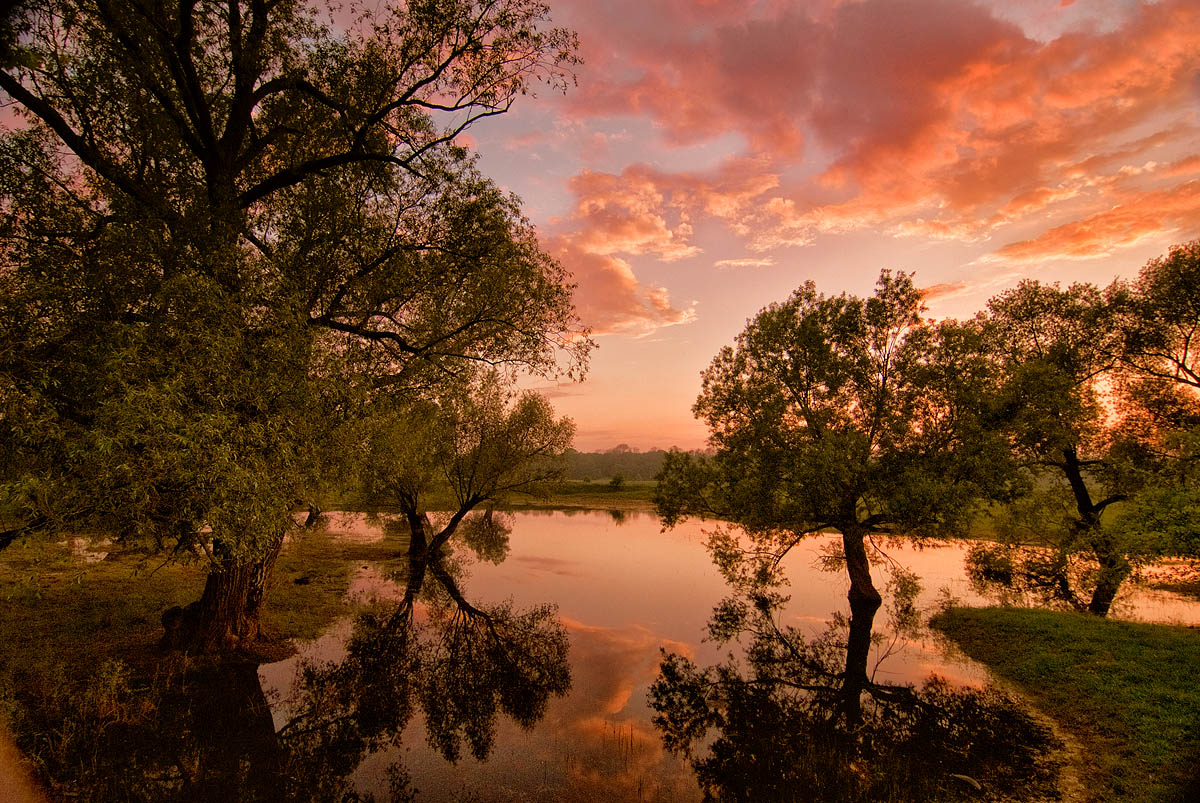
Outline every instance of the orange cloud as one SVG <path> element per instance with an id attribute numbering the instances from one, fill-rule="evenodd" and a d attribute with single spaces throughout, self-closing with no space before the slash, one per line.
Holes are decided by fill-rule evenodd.
<path id="1" fill-rule="evenodd" d="M 607 198 L 595 219 L 579 225 L 603 247 L 672 258 L 688 255 L 692 228 L 705 217 L 724 220 L 757 251 L 807 243 L 820 234 L 879 228 L 897 235 L 947 239 L 982 239 L 1013 223 L 1076 216 L 1078 224 L 1114 205 L 1115 182 L 1186 177 L 1200 168 L 1200 158 L 1180 156 L 1199 145 L 1194 112 L 1200 97 L 1200 7 L 1194 0 L 1166 0 L 1134 6 L 1107 26 L 1085 27 L 1040 40 L 984 6 L 952 0 L 833 0 L 801 9 L 790 3 L 633 3 L 580 10 L 594 41 L 595 77 L 569 102 L 572 115 L 587 117 L 638 114 L 650 117 L 668 144 L 696 143 L 738 133 L 745 143 L 747 177 L 760 181 L 749 193 L 729 195 L 728 176 L 665 173 L 629 167 L 605 187 L 594 186 L 596 175 L 571 183 L 581 200 Z M 1170 215 L 1161 215 L 1162 234 L 1178 227 Z M 1142 193 L 1169 190 L 1142 183 Z"/>
<path id="2" fill-rule="evenodd" d="M 953 283 L 940 283 L 925 287 L 920 289 L 921 298 L 926 301 L 957 295 L 966 291 L 972 286 L 965 282 L 955 282 Z"/>
<path id="3" fill-rule="evenodd" d="M 1027 263 L 1050 259 L 1084 259 L 1105 256 L 1152 236 L 1169 233 L 1177 240 L 1190 239 L 1200 234 L 1200 180 L 1194 180 L 1177 187 L 1141 193 L 1112 208 L 1054 228 L 1035 238 L 1006 245 L 990 256 L 989 260 Z"/>
<path id="4" fill-rule="evenodd" d="M 695 319 L 694 307 L 678 308 L 673 305 L 666 289 L 659 287 L 643 287 L 628 262 L 615 256 L 597 253 L 579 245 L 575 239 L 563 236 L 550 236 L 543 243 L 544 247 L 570 271 L 576 284 L 575 305 L 583 323 L 598 335 L 617 333 L 644 334 L 665 326 L 687 323 Z"/>

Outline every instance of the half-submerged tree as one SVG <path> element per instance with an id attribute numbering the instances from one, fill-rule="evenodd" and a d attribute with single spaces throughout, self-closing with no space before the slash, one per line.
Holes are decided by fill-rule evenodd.
<path id="1" fill-rule="evenodd" d="M 1002 444 L 981 424 L 976 399 L 988 380 L 976 326 L 951 322 L 935 325 L 921 319 L 921 296 L 908 274 L 882 272 L 874 297 L 823 296 L 809 282 L 784 302 L 770 305 L 751 320 L 732 347 L 724 347 L 703 375 L 703 388 L 693 410 L 708 424 L 715 455 L 708 460 L 674 452 L 668 455 L 656 494 L 656 507 L 668 526 L 687 516 L 718 518 L 740 525 L 772 564 L 803 537 L 829 529 L 840 532 L 850 583 L 849 596 L 852 606 L 879 607 L 880 596 L 871 580 L 866 540 L 874 534 L 950 535 L 962 532 L 969 523 L 974 498 L 1001 491 L 1007 480 L 1004 461 L 995 459 Z M 712 539 L 719 563 L 738 559 L 738 540 L 728 534 Z"/>
<path id="2" fill-rule="evenodd" d="M 533 392 L 515 393 L 496 371 L 489 371 L 443 392 L 436 398 L 397 409 L 385 403 L 381 412 L 367 422 L 363 484 L 371 501 L 397 505 L 407 520 L 411 535 L 410 552 L 437 552 L 466 521 L 476 530 L 492 525 L 492 509 L 515 494 L 545 494 L 552 483 L 561 479 L 566 469 L 565 457 L 573 439 L 574 425 L 568 418 L 556 419 L 548 400 Z M 438 517 L 437 532 L 428 532 L 430 500 L 446 505 L 446 515 Z M 469 513 L 483 505 L 488 508 L 482 517 L 466 519 Z"/>
<path id="3" fill-rule="evenodd" d="M 1167 408 L 1153 399 L 1152 389 L 1123 383 L 1120 371 L 1124 347 L 1115 304 L 1089 283 L 1064 288 L 1027 281 L 990 300 L 985 317 L 996 365 L 996 425 L 1008 437 L 1013 457 L 1031 477 L 1031 493 L 1002 513 L 1000 534 L 1017 550 L 981 545 L 972 550 L 976 576 L 1015 581 L 1045 597 L 1100 616 L 1107 615 L 1121 585 L 1137 563 L 1159 555 L 1160 543 L 1106 521 L 1105 512 L 1132 497 L 1163 469 L 1163 457 L 1147 447 L 1152 420 Z"/>
<path id="4" fill-rule="evenodd" d="M 312 502 L 324 444 L 382 393 L 419 395 L 473 361 L 548 372 L 580 369 L 590 345 L 574 318 L 566 275 L 541 249 L 514 201 L 480 175 L 453 137 L 482 117 L 501 113 L 536 80 L 563 87 L 574 59 L 572 33 L 545 27 L 547 7 L 536 1 L 397 3 L 370 15 L 357 5 L 346 8 L 349 30 L 319 23 L 320 3 L 190 3 L 28 0 L 6 19 L 0 88 L 27 125 L 0 138 L 1 208 L 0 405 L 8 534 L 70 528 L 151 542 L 178 555 L 203 555 L 211 570 L 202 598 L 189 613 L 188 642 L 203 649 L 225 649 L 253 642 L 266 580 L 295 506 Z"/>

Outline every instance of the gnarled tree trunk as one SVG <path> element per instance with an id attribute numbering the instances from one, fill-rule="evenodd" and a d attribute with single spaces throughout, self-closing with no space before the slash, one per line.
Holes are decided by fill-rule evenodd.
<path id="1" fill-rule="evenodd" d="M 162 620 L 164 631 L 162 645 L 167 648 L 198 652 L 224 652 L 247 648 L 255 642 L 260 634 L 259 617 L 269 577 L 282 546 L 283 536 L 281 531 L 265 555 L 257 559 L 231 557 L 223 559 L 218 567 L 210 570 L 201 599 L 183 608 L 173 608 L 164 613 Z"/>

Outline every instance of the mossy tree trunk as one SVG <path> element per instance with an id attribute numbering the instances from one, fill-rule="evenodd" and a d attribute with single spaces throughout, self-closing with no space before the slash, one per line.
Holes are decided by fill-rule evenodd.
<path id="1" fill-rule="evenodd" d="M 240 557 L 226 557 L 209 572 L 201 598 L 184 608 L 172 608 L 163 615 L 164 635 L 162 641 L 164 647 L 192 652 L 218 653 L 250 648 L 260 636 L 260 616 L 271 572 L 282 547 L 283 532 L 275 537 L 266 554 L 258 558 Z"/>

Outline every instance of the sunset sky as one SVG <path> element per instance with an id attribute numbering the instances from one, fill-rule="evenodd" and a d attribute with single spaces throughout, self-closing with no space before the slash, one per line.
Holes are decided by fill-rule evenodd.
<path id="1" fill-rule="evenodd" d="M 811 278 L 824 293 L 870 294 L 881 267 L 915 272 L 933 317 L 970 316 L 992 295 L 1022 279 L 1107 282 L 1131 274 L 1171 244 L 1200 236 L 1200 1 L 1141 3 L 1122 0 L 1006 0 L 974 4 L 960 0 L 552 0 L 554 22 L 577 30 L 583 59 L 574 91 L 521 98 L 510 115 L 481 122 L 468 135 L 486 173 L 521 197 L 546 246 L 576 276 L 578 310 L 598 341 L 587 382 L 542 388 L 578 426 L 577 449 L 603 449 L 624 442 L 636 447 L 702 447 L 707 431 L 690 415 L 701 371 L 758 310 Z"/>

